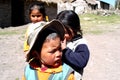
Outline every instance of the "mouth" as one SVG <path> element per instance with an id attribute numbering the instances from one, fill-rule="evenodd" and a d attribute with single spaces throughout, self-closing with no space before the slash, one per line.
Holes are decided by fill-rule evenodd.
<path id="1" fill-rule="evenodd" d="M 62 62 L 61 59 L 59 59 L 55 61 L 57 62 L 55 63 L 61 63 Z"/>
<path id="2" fill-rule="evenodd" d="M 61 65 L 62 63 L 61 59 L 59 59 L 54 62 L 54 66 L 53 67 L 55 68 Z"/>

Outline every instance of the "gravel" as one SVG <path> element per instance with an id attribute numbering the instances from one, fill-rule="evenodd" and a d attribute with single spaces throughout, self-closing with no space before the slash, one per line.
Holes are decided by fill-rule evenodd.
<path id="1" fill-rule="evenodd" d="M 120 24 L 118 24 L 116 28 L 112 31 L 102 34 L 97 35 L 93 34 L 86 34 L 83 36 L 87 39 L 89 48 L 90 50 L 90 58 L 88 63 L 84 70 L 83 79 L 84 80 L 120 80 L 120 70 L 119 72 L 120 62 L 120 43 Z M 25 65 L 26 65 L 24 52 L 23 51 L 23 43 L 24 41 L 23 34 L 17 34 L 13 35 L 0 35 L 0 58 L 1 56 L 0 63 L 0 80 L 21 80 L 21 78 L 23 74 Z M 4 29 L 0 29 L 0 31 L 10 30 L 19 29 L 17 30 L 26 29 L 26 27 L 25 27 L 9 27 L 11 28 Z M 114 29 L 114 26 L 113 27 Z"/>

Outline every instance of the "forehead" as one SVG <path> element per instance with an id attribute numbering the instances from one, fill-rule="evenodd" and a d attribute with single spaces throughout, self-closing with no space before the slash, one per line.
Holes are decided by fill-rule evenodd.
<path id="1" fill-rule="evenodd" d="M 39 10 L 37 9 L 33 9 L 31 12 L 31 14 L 41 14 Z"/>
<path id="2" fill-rule="evenodd" d="M 54 37 L 56 38 L 44 40 L 46 41 L 43 43 L 44 48 L 45 46 L 48 47 L 56 47 L 60 46 L 60 44 L 61 42 L 59 37 Z"/>

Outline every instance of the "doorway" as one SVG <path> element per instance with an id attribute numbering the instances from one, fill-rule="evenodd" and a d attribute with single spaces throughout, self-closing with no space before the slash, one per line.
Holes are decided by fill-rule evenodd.
<path id="1" fill-rule="evenodd" d="M 12 9 L 11 14 L 12 14 L 11 17 L 11 25 L 14 26 L 19 26 L 24 24 L 24 0 L 12 0 L 11 3 L 12 7 L 10 8 Z"/>

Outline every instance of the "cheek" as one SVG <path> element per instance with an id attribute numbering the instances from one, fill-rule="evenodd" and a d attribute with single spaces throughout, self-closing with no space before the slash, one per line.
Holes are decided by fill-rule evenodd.
<path id="1" fill-rule="evenodd" d="M 31 22 L 35 22 L 35 19 L 32 17 L 30 17 Z"/>
<path id="2" fill-rule="evenodd" d="M 42 58 L 43 62 L 47 63 L 49 65 L 53 65 L 54 61 L 54 56 L 50 55 L 41 55 L 41 60 Z"/>
<path id="3" fill-rule="evenodd" d="M 70 39 L 70 38 L 69 34 L 65 34 L 65 37 L 68 42 Z"/>
<path id="4" fill-rule="evenodd" d="M 48 62 L 48 65 L 53 65 L 54 63 L 54 58 L 50 57 L 46 59 L 47 61 L 45 62 Z"/>
<path id="5" fill-rule="evenodd" d="M 30 18 L 31 22 L 33 19 L 31 16 Z"/>
<path id="6" fill-rule="evenodd" d="M 43 21 L 45 19 L 43 17 L 39 17 L 38 20 L 39 21 Z"/>

